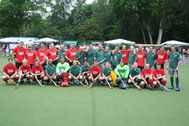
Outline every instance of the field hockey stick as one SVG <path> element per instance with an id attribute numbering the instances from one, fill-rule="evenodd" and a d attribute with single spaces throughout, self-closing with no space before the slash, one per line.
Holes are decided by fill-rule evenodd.
<path id="1" fill-rule="evenodd" d="M 107 59 L 105 58 L 98 63 L 99 64 L 100 64 Z"/>
<path id="2" fill-rule="evenodd" d="M 88 87 L 87 85 L 87 88 L 91 88 L 91 86 L 97 81 L 93 81 Z"/>
<path id="3" fill-rule="evenodd" d="M 110 88 L 113 89 L 113 88 L 108 81 L 107 79 L 106 81 L 107 83 Z"/>
<path id="4" fill-rule="evenodd" d="M 167 91 L 170 92 L 170 89 L 168 89 L 163 85 L 160 83 L 163 88 Z"/>
<path id="5" fill-rule="evenodd" d="M 134 79 L 132 81 L 132 82 L 138 90 L 141 90 L 140 86 L 139 86 L 133 81 Z M 137 75 L 135 78 L 138 77 Z"/>
<path id="6" fill-rule="evenodd" d="M 88 87 L 89 84 L 87 80 L 85 78 L 85 81 Z"/>
<path id="7" fill-rule="evenodd" d="M 16 85 L 15 89 L 17 89 L 19 84 L 15 82 L 12 78 L 9 79 Z"/>
<path id="8" fill-rule="evenodd" d="M 81 82 L 78 80 L 75 81 L 79 82 L 83 87 L 87 87 L 87 85 L 85 85 Z"/>
<path id="9" fill-rule="evenodd" d="M 58 87 L 60 86 L 56 84 L 53 79 L 50 79 L 51 82 L 57 87 Z"/>
<path id="10" fill-rule="evenodd" d="M 43 87 L 45 86 L 41 84 L 41 83 L 35 75 L 35 78 L 38 83 L 41 87 Z"/>
<path id="11" fill-rule="evenodd" d="M 124 89 L 128 90 L 128 87 L 127 89 L 126 85 L 120 77 L 120 79 L 123 85 L 125 85 L 126 88 Z"/>

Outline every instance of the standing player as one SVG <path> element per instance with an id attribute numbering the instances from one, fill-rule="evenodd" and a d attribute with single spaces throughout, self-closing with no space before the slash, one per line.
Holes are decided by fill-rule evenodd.
<path id="1" fill-rule="evenodd" d="M 62 56 L 65 58 L 65 54 L 66 52 L 64 48 L 65 48 L 63 44 L 60 45 L 60 50 L 58 50 L 58 63 L 59 63 Z"/>
<path id="2" fill-rule="evenodd" d="M 22 62 L 24 63 L 20 66 L 20 70 L 18 82 L 21 84 L 24 83 L 24 80 L 22 79 L 27 78 L 27 82 L 25 83 L 30 83 L 30 77 L 31 69 L 30 65 L 29 65 L 27 60 L 25 58 Z"/>
<path id="3" fill-rule="evenodd" d="M 45 70 L 45 74 L 46 76 L 44 78 L 45 84 L 48 84 L 48 81 L 55 80 L 56 80 L 56 67 L 53 63 L 52 59 L 49 59 L 48 61 L 48 65 L 46 65 Z"/>
<path id="4" fill-rule="evenodd" d="M 149 52 L 147 52 L 146 61 L 147 64 L 150 64 L 150 69 L 151 67 L 153 71 L 155 68 L 155 61 L 157 57 L 156 53 L 153 52 L 153 46 L 150 46 L 149 48 Z"/>
<path id="5" fill-rule="evenodd" d="M 13 59 L 11 58 L 8 59 L 8 64 L 4 66 L 3 70 L 3 74 L 4 76 L 2 78 L 3 81 L 5 81 L 5 85 L 8 85 L 8 81 L 6 80 L 13 79 L 15 81 L 19 80 L 18 79 L 18 74 L 17 70 L 16 65 L 13 64 Z"/>
<path id="6" fill-rule="evenodd" d="M 24 58 L 26 49 L 22 46 L 24 46 L 24 43 L 22 42 L 20 42 L 19 46 L 18 46 L 15 48 L 14 49 L 12 52 L 12 55 L 15 59 L 17 69 L 20 69 L 18 68 L 22 65 L 22 61 Z"/>
<path id="7" fill-rule="evenodd" d="M 174 89 L 174 79 L 173 77 L 175 73 L 175 77 L 176 81 L 175 80 L 176 84 L 176 91 L 180 91 L 179 84 L 178 72 L 180 63 L 180 59 L 181 57 L 179 52 L 176 52 L 176 48 L 175 47 L 171 47 L 171 51 L 168 56 L 169 56 L 169 73 L 171 77 L 170 79 L 171 83 L 171 85 L 170 89 Z"/>
<path id="8" fill-rule="evenodd" d="M 88 86 L 89 75 L 90 65 L 89 65 L 87 60 L 85 60 L 84 63 L 85 64 L 81 66 L 82 71 L 83 81 L 84 83 L 84 81 L 88 83 L 87 84 Z"/>
<path id="9" fill-rule="evenodd" d="M 111 63 L 112 51 L 110 51 L 108 46 L 106 46 L 105 49 L 104 55 L 105 61 L 103 62 L 108 63 L 109 63 L 110 68 L 111 67 Z"/>
<path id="10" fill-rule="evenodd" d="M 79 65 L 77 65 L 77 60 L 76 62 L 74 59 L 73 64 L 70 68 L 69 73 L 69 77 L 70 83 L 71 85 L 75 84 L 79 84 L 79 81 L 83 80 L 82 79 L 81 69 Z"/>
<path id="11" fill-rule="evenodd" d="M 86 57 L 89 64 L 90 65 L 92 65 L 94 61 L 95 54 L 95 50 L 93 50 L 93 45 L 94 44 L 90 43 L 89 48 L 86 52 Z"/>
<path id="12" fill-rule="evenodd" d="M 161 49 L 156 53 L 157 57 L 156 62 L 157 63 L 161 64 L 161 68 L 164 69 L 164 64 L 166 61 L 167 59 L 168 61 L 168 53 L 164 51 L 164 47 L 163 46 L 159 48 Z M 166 67 L 168 70 L 168 63 Z"/>
<path id="13" fill-rule="evenodd" d="M 154 90 L 153 85 L 153 73 L 152 69 L 151 69 L 149 64 L 146 64 L 144 69 L 142 71 L 142 75 L 141 73 L 142 77 L 142 81 L 143 80 L 140 85 L 145 88 L 146 88 L 147 85 L 149 85 L 149 88 L 152 90 Z"/>
<path id="14" fill-rule="evenodd" d="M 53 60 L 53 64 L 56 66 L 57 65 L 58 55 L 58 50 L 55 48 L 53 43 L 51 43 L 49 47 L 49 51 L 48 49 L 46 56 L 49 58 L 47 59 L 52 59 Z"/>
<path id="15" fill-rule="evenodd" d="M 67 60 L 71 67 L 71 64 L 72 66 L 74 59 L 75 61 L 75 56 L 78 51 L 75 47 L 75 44 L 71 44 L 70 46 L 71 48 L 66 51 L 65 56 Z"/>
<path id="16" fill-rule="evenodd" d="M 128 65 L 131 69 L 132 67 L 132 66 L 137 60 L 137 54 L 136 54 L 134 46 L 130 46 L 130 49 L 128 61 Z M 137 65 L 138 67 L 138 64 Z"/>
<path id="17" fill-rule="evenodd" d="M 86 60 L 85 52 L 83 52 L 83 48 L 81 47 L 79 47 L 79 51 L 77 52 L 75 57 L 77 62 L 79 66 L 82 66 L 84 63 L 85 58 Z"/>
<path id="18" fill-rule="evenodd" d="M 44 75 L 44 71 L 42 67 L 39 63 L 39 61 L 35 61 L 35 64 L 32 69 L 30 78 L 33 79 L 33 82 L 36 82 L 36 79 L 41 79 L 42 84 L 43 83 Z"/>
<path id="19" fill-rule="evenodd" d="M 106 61 L 105 66 L 102 70 L 102 75 L 101 80 L 103 80 L 107 82 L 107 83 L 111 83 L 110 84 L 109 86 L 110 86 L 110 89 L 111 87 L 110 85 L 111 85 L 112 85 L 112 81 L 111 74 L 112 68 L 111 68 L 109 63 L 107 62 Z"/>
<path id="20" fill-rule="evenodd" d="M 33 50 L 32 49 L 32 45 L 30 45 L 32 44 L 28 45 L 28 50 L 25 51 L 25 58 L 28 62 L 28 64 L 30 65 L 31 69 L 35 63 L 36 56 L 36 52 Z"/>
<path id="21" fill-rule="evenodd" d="M 130 50 L 126 50 L 126 45 L 122 45 L 122 51 L 121 51 L 123 58 L 122 59 L 124 62 L 124 64 L 127 64 L 129 56 L 129 54 Z"/>
<path id="22" fill-rule="evenodd" d="M 116 76 L 117 74 L 116 83 L 119 84 L 119 88 L 124 89 L 129 89 L 126 87 L 127 79 L 128 81 L 129 70 L 129 66 L 123 64 L 125 63 L 121 60 L 119 65 L 117 65 L 117 66 L 114 71 L 115 71 Z"/>
<path id="23" fill-rule="evenodd" d="M 144 68 L 146 55 L 146 52 L 143 51 L 143 46 L 139 46 L 139 51 L 137 53 L 137 60 L 138 66 L 141 70 L 141 72 Z"/>
<path id="24" fill-rule="evenodd" d="M 161 85 L 165 86 L 167 82 L 166 77 L 165 71 L 162 69 L 161 68 L 161 64 L 157 63 L 156 66 L 156 68 L 153 72 L 153 78 L 154 80 L 153 85 L 156 89 L 156 87 Z M 162 86 L 162 91 L 165 90 Z"/>
<path id="25" fill-rule="evenodd" d="M 105 61 L 104 56 L 104 52 L 102 44 L 98 44 L 98 49 L 95 54 L 95 58 L 93 59 L 96 59 L 99 64 L 101 68 L 101 70 L 104 66 L 104 59 Z"/>
<path id="26" fill-rule="evenodd" d="M 44 43 L 40 43 L 40 47 L 37 51 L 37 57 L 36 57 L 40 64 L 40 66 L 41 64 L 44 69 L 46 65 L 46 59 L 47 61 L 46 54 L 47 56 L 47 51 L 44 46 Z"/>
<path id="27" fill-rule="evenodd" d="M 116 67 L 120 62 L 123 57 L 121 52 L 120 54 L 119 47 L 120 46 L 116 46 L 114 51 L 112 53 L 112 69 L 114 70 Z"/>

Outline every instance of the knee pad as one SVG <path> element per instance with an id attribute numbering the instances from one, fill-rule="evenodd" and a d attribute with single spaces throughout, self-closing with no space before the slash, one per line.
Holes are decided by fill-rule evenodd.
<path id="1" fill-rule="evenodd" d="M 72 78 L 72 76 L 69 76 L 69 80 L 73 79 Z"/>
<path id="2" fill-rule="evenodd" d="M 84 78 L 81 76 L 79 76 L 79 80 L 82 80 Z"/>

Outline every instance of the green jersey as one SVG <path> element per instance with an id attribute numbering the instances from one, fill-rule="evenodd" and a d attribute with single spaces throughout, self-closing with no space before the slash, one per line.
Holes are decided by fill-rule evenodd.
<path id="1" fill-rule="evenodd" d="M 134 52 L 129 52 L 129 56 L 128 61 L 129 64 L 133 64 L 136 60 L 137 62 L 137 54 L 132 53 Z"/>
<path id="2" fill-rule="evenodd" d="M 104 51 L 103 50 L 99 51 L 101 50 L 97 50 L 95 54 L 96 59 L 98 62 L 99 64 L 99 62 L 103 63 L 104 62 L 100 62 L 104 59 Z"/>
<path id="3" fill-rule="evenodd" d="M 70 72 L 73 76 L 77 77 L 81 72 L 81 69 L 79 65 L 78 65 L 75 67 L 72 65 L 69 71 L 69 74 Z"/>
<path id="4" fill-rule="evenodd" d="M 87 60 L 90 65 L 93 64 L 95 55 L 95 50 L 88 50 L 88 52 L 86 54 Z"/>
<path id="5" fill-rule="evenodd" d="M 129 72 L 129 66 L 125 65 L 124 66 L 118 65 L 117 66 L 114 71 L 115 71 L 115 73 L 118 77 L 120 74 L 121 78 L 128 78 Z"/>
<path id="6" fill-rule="evenodd" d="M 181 57 L 179 52 L 175 52 L 174 55 L 171 51 L 168 56 L 169 56 L 170 63 L 169 67 L 173 69 L 177 68 L 178 64 L 179 60 L 180 62 Z"/>
<path id="7" fill-rule="evenodd" d="M 56 71 L 56 67 L 53 63 L 52 66 L 46 65 L 45 70 L 46 74 L 47 72 L 49 76 L 52 76 Z"/>
<path id="8" fill-rule="evenodd" d="M 86 72 L 90 70 L 90 65 L 84 66 L 86 65 L 83 65 L 81 66 L 82 72 Z"/>
<path id="9" fill-rule="evenodd" d="M 66 62 L 65 61 L 62 65 L 61 61 L 59 64 L 58 62 L 56 69 L 56 73 L 62 72 L 66 72 L 64 73 L 68 72 L 69 68 L 70 70 L 70 65 Z"/>
<path id="10" fill-rule="evenodd" d="M 59 63 L 62 56 L 65 58 L 65 55 L 66 51 L 64 49 L 63 51 L 59 50 L 58 53 L 59 59 L 58 57 L 58 61 Z"/>
<path id="11" fill-rule="evenodd" d="M 111 62 L 112 51 L 108 51 L 110 52 L 104 52 L 104 58 L 106 58 L 104 62 L 112 63 Z"/>
<path id="12" fill-rule="evenodd" d="M 113 68 L 109 68 L 108 71 L 105 66 L 102 70 L 102 75 L 103 73 L 106 77 L 109 76 L 110 76 L 112 69 Z"/>
<path id="13" fill-rule="evenodd" d="M 147 52 L 146 63 L 151 65 L 150 66 L 150 67 L 155 66 L 155 61 L 157 57 L 156 53 L 152 52 L 154 53 Z"/>
<path id="14" fill-rule="evenodd" d="M 130 76 L 134 77 L 138 75 L 141 75 L 141 71 L 140 68 L 137 68 L 136 71 L 133 67 L 132 69 L 131 67 L 129 75 L 132 75 Z"/>
<path id="15" fill-rule="evenodd" d="M 118 52 L 114 52 L 114 55 L 112 55 L 112 64 L 115 66 L 117 66 L 120 62 L 122 58 L 123 58 L 122 53 Z"/>
<path id="16" fill-rule="evenodd" d="M 79 53 L 81 52 L 77 52 L 75 58 L 75 59 L 79 61 L 82 66 L 84 63 L 84 59 L 86 56 L 85 57 L 85 52 Z"/>

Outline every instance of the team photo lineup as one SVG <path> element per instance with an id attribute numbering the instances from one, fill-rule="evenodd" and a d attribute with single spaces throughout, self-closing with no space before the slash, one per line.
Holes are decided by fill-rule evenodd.
<path id="1" fill-rule="evenodd" d="M 139 90 L 144 89 L 149 89 L 153 91 L 157 90 L 168 91 L 175 89 L 176 91 L 180 91 L 179 84 L 179 79 L 178 75 L 181 56 L 174 46 L 171 47 L 171 51 L 167 53 L 162 45 L 156 52 L 155 47 L 150 46 L 148 51 L 144 51 L 144 49 L 142 45 L 138 47 L 137 51 L 134 46 L 130 46 L 128 49 L 126 45 L 114 46 L 116 47 L 111 51 L 109 46 L 103 46 L 100 42 L 95 50 L 92 43 L 87 47 L 83 47 L 79 46 L 77 49 L 75 44 L 70 44 L 70 49 L 65 49 L 65 45 L 60 45 L 60 49 L 57 49 L 53 43 L 49 44 L 49 48 L 45 49 L 44 43 L 39 43 L 39 49 L 35 50 L 32 49 L 33 44 L 29 44 L 25 49 L 24 47 L 24 43 L 20 42 L 18 46 L 12 51 L 12 58 L 9 58 L 7 65 L 5 65 L 2 71 L 3 73 L 2 79 L 5 83 L 5 85 L 9 85 L 8 80 L 9 80 L 15 84 L 16 88 L 24 83 L 31 84 L 39 84 L 42 88 L 46 85 L 52 84 L 58 87 L 69 87 L 73 85 L 81 85 L 84 87 L 91 88 L 93 85 L 104 86 L 108 85 L 110 89 L 111 88 L 118 87 L 118 88 L 127 90 L 130 88 L 135 88 Z M 166 69 L 170 75 L 170 80 L 171 86 L 166 88 L 167 80 L 167 75 L 164 70 Z"/>

